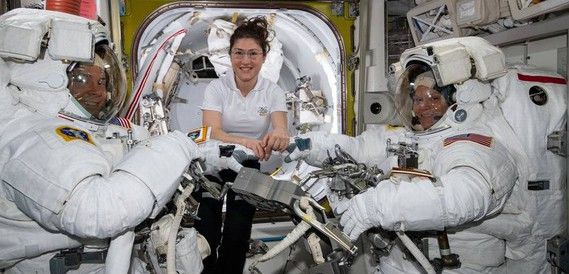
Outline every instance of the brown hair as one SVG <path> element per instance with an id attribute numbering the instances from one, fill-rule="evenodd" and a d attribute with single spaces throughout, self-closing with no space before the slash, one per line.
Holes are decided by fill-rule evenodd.
<path id="1" fill-rule="evenodd" d="M 263 17 L 254 17 L 245 21 L 238 26 L 233 33 L 230 38 L 230 43 L 229 52 L 233 49 L 234 44 L 237 40 L 245 38 L 250 38 L 255 40 L 261 47 L 263 51 L 263 55 L 266 55 L 270 48 L 268 39 L 269 35 L 268 24 L 267 20 Z"/>

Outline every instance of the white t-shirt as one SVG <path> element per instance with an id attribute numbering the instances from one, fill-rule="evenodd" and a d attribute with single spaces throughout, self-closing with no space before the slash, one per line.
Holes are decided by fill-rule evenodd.
<path id="1" fill-rule="evenodd" d="M 280 111 L 287 112 L 286 101 L 285 94 L 282 89 L 272 82 L 260 76 L 253 90 L 244 98 L 236 85 L 233 72 L 228 72 L 226 75 L 212 81 L 207 87 L 205 93 L 201 110 L 211 110 L 220 112 L 222 117 L 222 129 L 227 133 L 250 138 L 259 139 L 263 137 L 268 131 L 271 119 L 270 118 L 271 114 L 276 111 Z"/>

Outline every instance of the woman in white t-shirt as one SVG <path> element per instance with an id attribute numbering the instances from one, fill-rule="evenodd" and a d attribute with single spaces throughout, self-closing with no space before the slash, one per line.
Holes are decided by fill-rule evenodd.
<path id="1" fill-rule="evenodd" d="M 260 160 L 268 159 L 272 151 L 282 151 L 286 149 L 289 142 L 285 93 L 274 83 L 258 75 L 269 50 L 267 20 L 260 17 L 246 21 L 236 29 L 230 39 L 230 54 L 232 70 L 222 77 L 211 82 L 206 89 L 202 106 L 204 126 L 212 127 L 211 138 L 220 140 L 226 143 L 240 144 L 252 150 Z M 213 253 L 204 260 L 204 273 L 242 273 L 255 210 L 253 206 L 235 196 L 234 192 L 230 190 L 227 195 L 226 214 L 223 227 L 223 233 L 221 233 L 221 203 L 198 193 L 201 202 L 198 214 L 202 220 L 196 222 L 196 229 L 207 238 Z M 220 172 L 219 176 L 223 182 L 234 181 L 237 174 L 229 169 Z M 259 161 L 243 162 L 244 166 L 259 168 Z M 221 240 L 222 244 L 219 248 L 219 260 L 215 252 Z"/>

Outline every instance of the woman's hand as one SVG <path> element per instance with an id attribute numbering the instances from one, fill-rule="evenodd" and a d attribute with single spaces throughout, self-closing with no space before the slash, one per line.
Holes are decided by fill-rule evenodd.
<path id="1" fill-rule="evenodd" d="M 271 151 L 279 151 L 281 152 L 287 149 L 289 142 L 289 138 L 287 130 L 283 129 L 275 129 L 266 135 L 265 135 L 261 143 L 264 149 L 265 154 L 270 155 Z"/>
<path id="2" fill-rule="evenodd" d="M 250 149 L 255 153 L 256 157 L 260 160 L 267 160 L 270 155 L 270 153 L 267 155 L 263 146 L 262 145 L 262 141 L 254 139 L 246 138 L 245 137 L 241 143 L 240 141 L 241 145 L 242 145 Z"/>

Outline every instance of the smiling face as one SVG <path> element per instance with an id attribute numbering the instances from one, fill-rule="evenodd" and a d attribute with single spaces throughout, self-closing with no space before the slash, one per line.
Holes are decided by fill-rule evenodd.
<path id="1" fill-rule="evenodd" d="M 106 75 L 103 69 L 94 65 L 79 65 L 69 73 L 70 79 L 68 87 L 72 96 L 90 113 L 97 118 L 101 110 L 104 106 L 107 100 L 106 82 L 107 83 Z"/>
<path id="2" fill-rule="evenodd" d="M 238 87 L 245 85 L 252 85 L 256 82 L 258 75 L 265 60 L 265 56 L 261 47 L 254 38 L 242 38 L 237 40 L 236 40 L 230 53 L 232 66 L 234 73 L 236 82 Z"/>
<path id="3" fill-rule="evenodd" d="M 441 119 L 444 115 L 448 108 L 448 104 L 442 94 L 434 89 L 428 87 L 423 85 L 420 85 L 415 89 L 415 93 L 413 95 L 413 111 L 419 122 L 424 131 L 428 129 Z"/>

